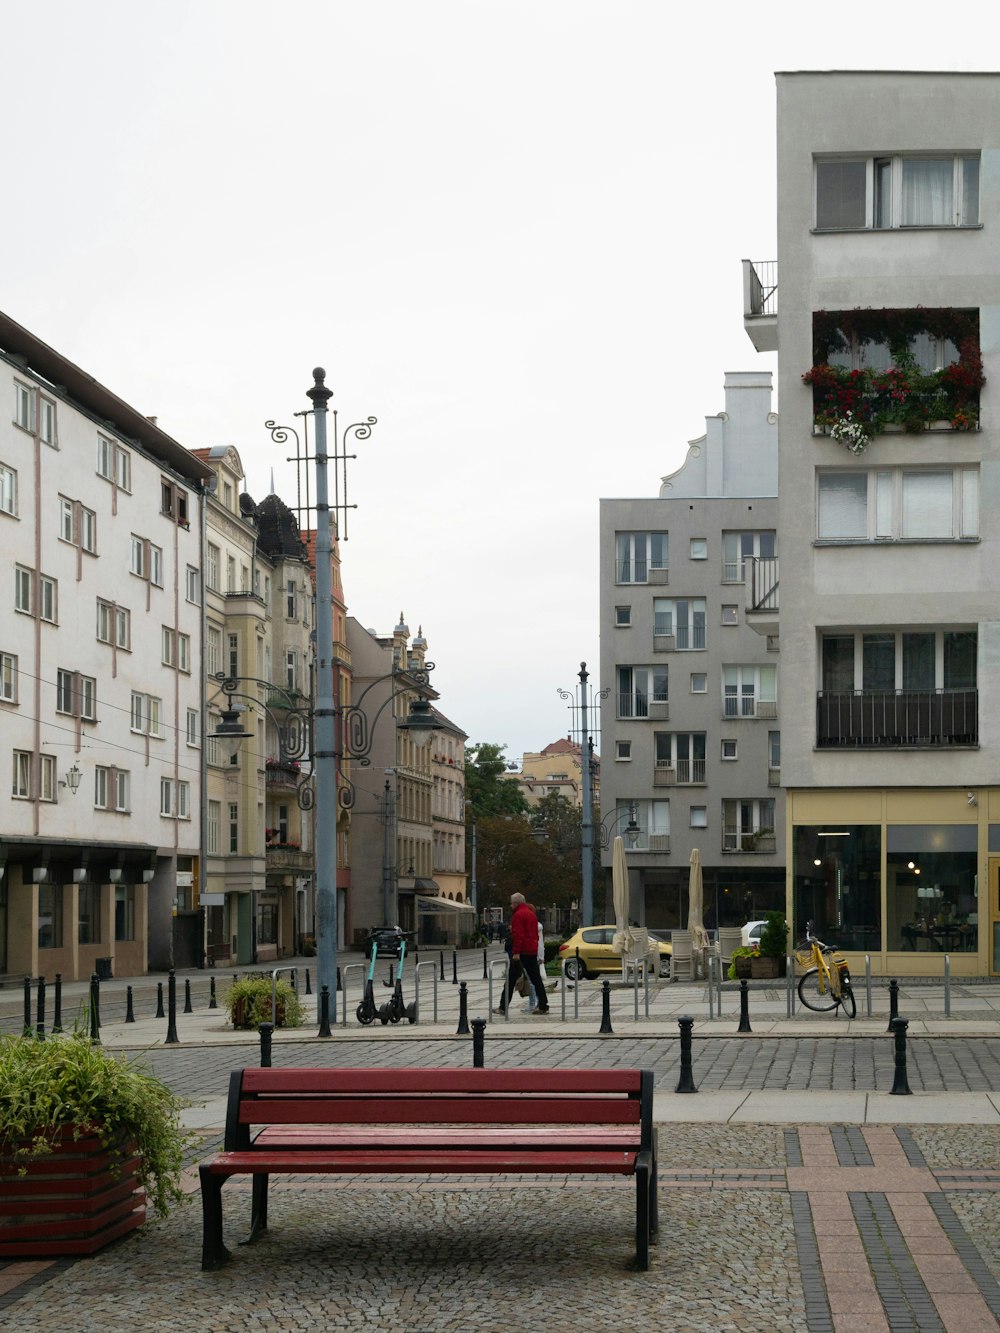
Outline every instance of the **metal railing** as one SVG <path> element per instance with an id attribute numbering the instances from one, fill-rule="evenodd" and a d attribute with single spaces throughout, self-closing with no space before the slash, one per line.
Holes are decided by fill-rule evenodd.
<path id="1" fill-rule="evenodd" d="M 779 568 L 778 557 L 745 557 L 750 570 L 749 593 L 746 606 L 747 612 L 762 611 L 777 611 L 779 607 L 778 591 L 779 581 Z"/>
<path id="2" fill-rule="evenodd" d="M 776 316 L 778 308 L 777 297 L 777 260 L 769 261 L 758 261 L 744 260 L 745 316 L 753 317 Z"/>
<path id="3" fill-rule="evenodd" d="M 817 697 L 817 747 L 905 747 L 938 748 L 978 745 L 978 690 L 818 692 Z"/>

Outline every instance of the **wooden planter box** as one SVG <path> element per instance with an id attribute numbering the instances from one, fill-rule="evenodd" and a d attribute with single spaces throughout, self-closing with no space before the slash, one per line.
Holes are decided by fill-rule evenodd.
<path id="1" fill-rule="evenodd" d="M 74 1139 L 72 1128 L 65 1128 L 53 1151 L 32 1159 L 16 1158 L 8 1148 L 0 1148 L 0 1258 L 89 1255 L 145 1223 L 146 1195 L 136 1184 L 135 1173 L 139 1160 L 128 1143 L 105 1150 L 95 1136 Z"/>
<path id="2" fill-rule="evenodd" d="M 762 957 L 751 958 L 751 977 L 756 978 L 777 978 L 785 975 L 786 965 L 786 960 L 782 958 Z"/>
<path id="3" fill-rule="evenodd" d="M 737 979 L 749 979 L 752 975 L 752 964 L 754 960 L 748 955 L 742 955 L 734 958 L 733 962 L 735 973 Z"/>
<path id="4" fill-rule="evenodd" d="M 257 1026 L 250 1021 L 247 1015 L 248 1006 L 245 999 L 240 998 L 233 1003 L 232 1018 L 233 1029 L 243 1029 L 248 1030 Z M 284 1004 L 279 996 L 275 1006 L 276 1017 L 275 1022 L 275 1027 L 283 1027 L 285 1015 Z"/>

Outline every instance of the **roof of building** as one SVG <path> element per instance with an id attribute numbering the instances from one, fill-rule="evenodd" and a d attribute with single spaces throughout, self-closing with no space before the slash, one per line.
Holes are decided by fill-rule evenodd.
<path id="1" fill-rule="evenodd" d="M 274 493 L 261 501 L 256 510 L 259 544 L 268 555 L 303 560 L 310 559 L 310 551 L 300 532 L 295 516 L 284 501 Z"/>
<path id="2" fill-rule="evenodd" d="M 448 730 L 461 737 L 467 738 L 468 734 L 437 709 L 432 706 L 431 712 L 436 722 L 440 725 L 442 729 Z"/>
<path id="3" fill-rule="evenodd" d="M 0 311 L 0 347 L 12 360 L 22 360 L 26 368 L 47 381 L 57 395 L 86 410 L 101 422 L 105 422 L 109 431 L 127 441 L 135 442 L 186 478 L 202 481 L 212 477 L 213 471 L 193 453 L 159 428 L 154 418 L 146 416 L 119 398 L 97 380 L 43 342 L 4 313 Z"/>

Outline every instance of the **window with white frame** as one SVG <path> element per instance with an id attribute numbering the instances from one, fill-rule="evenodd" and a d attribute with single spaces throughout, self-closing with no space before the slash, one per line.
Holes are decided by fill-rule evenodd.
<path id="1" fill-rule="evenodd" d="M 285 657 L 285 684 L 287 689 L 294 691 L 299 688 L 299 653 L 294 650 L 287 650 Z"/>
<path id="2" fill-rule="evenodd" d="M 117 813 L 127 813 L 129 809 L 129 790 L 130 776 L 128 771 L 114 766 L 96 766 L 95 771 L 95 785 L 94 802 L 95 808 L 111 810 Z"/>
<path id="3" fill-rule="evenodd" d="M 723 835 L 723 851 L 774 851 L 775 815 L 775 798 L 741 798 L 722 800 Z"/>
<path id="4" fill-rule="evenodd" d="M 631 761 L 632 757 L 632 742 L 629 740 L 616 740 L 616 761 Z"/>
<path id="5" fill-rule="evenodd" d="M 35 391 L 29 386 L 15 379 L 14 384 L 14 424 L 25 430 L 33 432 L 35 427 Z"/>
<path id="6" fill-rule="evenodd" d="M 817 230 L 892 229 L 911 227 L 957 227 L 978 225 L 980 160 L 978 153 L 850 156 L 815 160 L 816 198 L 815 226 Z"/>
<path id="7" fill-rule="evenodd" d="M 39 800 L 53 803 L 56 799 L 56 786 L 57 780 L 56 759 L 54 755 L 40 754 L 39 759 Z"/>
<path id="8" fill-rule="evenodd" d="M 721 607 L 721 624 L 726 627 L 733 627 L 739 625 L 739 610 L 738 605 L 732 604 L 723 604 Z"/>
<path id="9" fill-rule="evenodd" d="M 174 783 L 172 779 L 163 777 L 160 780 L 160 814 L 164 817 L 172 817 L 174 814 Z"/>
<path id="10" fill-rule="evenodd" d="M 220 548 L 209 541 L 206 545 L 205 577 L 206 585 L 209 589 L 219 591 Z"/>
<path id="11" fill-rule="evenodd" d="M 657 770 L 669 773 L 671 780 L 679 785 L 704 783 L 706 779 L 706 734 L 702 732 L 694 733 L 683 732 L 677 733 L 656 732 L 654 736 L 654 755 Z"/>
<path id="12" fill-rule="evenodd" d="M 17 472 L 6 464 L 0 463 L 0 511 L 13 516 L 17 516 Z"/>
<path id="13" fill-rule="evenodd" d="M 776 717 L 776 700 L 777 668 L 773 665 L 727 665 L 722 667 L 723 715 L 728 718 Z"/>
<path id="14" fill-rule="evenodd" d="M 706 538 L 696 538 L 692 537 L 690 540 L 690 550 L 689 552 L 691 560 L 706 560 L 708 557 L 708 543 Z"/>
<path id="15" fill-rule="evenodd" d="M 721 739 L 721 759 L 725 761 L 732 761 L 737 760 L 738 756 L 737 749 L 737 741 L 734 739 Z"/>
<path id="16" fill-rule="evenodd" d="M 54 578 L 41 574 L 39 578 L 39 618 L 44 621 L 55 624 L 57 620 L 58 603 L 57 596 L 57 582 Z"/>
<path id="17" fill-rule="evenodd" d="M 297 586 L 294 578 L 286 581 L 286 619 L 293 620 L 297 618 Z"/>
<path id="18" fill-rule="evenodd" d="M 96 513 L 85 507 L 79 502 L 60 496 L 60 539 L 76 545 L 92 554 L 96 552 Z"/>
<path id="19" fill-rule="evenodd" d="M 239 852 L 239 808 L 237 803 L 228 803 L 228 847 L 231 854 Z"/>
<path id="20" fill-rule="evenodd" d="M 768 760 L 769 768 L 776 770 L 780 769 L 780 731 L 770 731 L 768 734 Z"/>
<path id="21" fill-rule="evenodd" d="M 13 754 L 12 797 L 18 799 L 30 799 L 32 794 L 33 754 L 27 751 L 15 750 Z"/>
<path id="22" fill-rule="evenodd" d="M 178 669 L 183 672 L 190 672 L 191 668 L 191 644 L 190 637 L 187 633 L 178 632 L 177 637 L 177 645 Z"/>
<path id="23" fill-rule="evenodd" d="M 97 637 L 99 641 L 111 644 L 118 648 L 128 650 L 130 646 L 130 610 L 99 598 L 97 602 Z"/>
<path id="24" fill-rule="evenodd" d="M 230 676 L 234 678 L 239 676 L 239 636 L 233 632 L 228 635 L 228 671 Z"/>
<path id="25" fill-rule="evenodd" d="M 615 607 L 615 624 L 619 627 L 626 627 L 631 625 L 631 606 L 625 605 L 620 605 Z"/>
<path id="26" fill-rule="evenodd" d="M 0 702 L 17 704 L 18 659 L 16 655 L 0 652 Z"/>
<path id="27" fill-rule="evenodd" d="M 158 738 L 161 734 L 161 699 L 141 692 L 133 691 L 131 697 L 131 731 Z"/>
<path id="28" fill-rule="evenodd" d="M 57 581 L 49 576 L 42 574 L 37 576 L 37 614 L 39 619 L 53 624 L 57 623 L 58 600 L 57 593 Z M 35 614 L 35 571 L 21 566 L 15 566 L 15 609 L 26 614 Z"/>
<path id="29" fill-rule="evenodd" d="M 198 742 L 198 732 L 199 714 L 197 709 L 188 708 L 186 711 L 186 744 L 189 746 L 196 746 Z"/>
<path id="30" fill-rule="evenodd" d="M 206 633 L 206 670 L 209 675 L 215 675 L 222 670 L 222 630 L 213 625 L 208 625 Z"/>
<path id="31" fill-rule="evenodd" d="M 53 447 L 57 447 L 56 418 L 56 403 L 39 394 L 38 418 L 39 422 L 39 435 L 42 441 Z"/>
<path id="32" fill-rule="evenodd" d="M 125 492 L 131 491 L 131 457 L 129 451 L 106 436 L 99 434 L 97 442 L 97 473 Z"/>
<path id="33" fill-rule="evenodd" d="M 183 780 L 179 781 L 171 778 L 161 778 L 160 783 L 161 806 L 160 811 L 161 816 L 179 819 L 190 819 L 190 798 L 189 783 Z"/>
<path id="34" fill-rule="evenodd" d="M 199 570 L 195 566 L 187 565 L 185 575 L 185 596 L 187 601 L 194 604 L 200 604 L 201 599 Z"/>
<path id="35" fill-rule="evenodd" d="M 616 583 L 623 584 L 648 582 L 650 570 L 668 570 L 668 534 L 664 532 L 618 532 L 616 536 Z"/>
<path id="36" fill-rule="evenodd" d="M 860 542 L 975 540 L 979 534 L 979 468 L 938 466 L 933 468 L 879 468 L 817 472 L 819 541 Z"/>
<path id="37" fill-rule="evenodd" d="M 176 631 L 164 625 L 161 629 L 161 660 L 164 665 L 171 666 L 177 666 Z"/>
<path id="38" fill-rule="evenodd" d="M 976 688 L 978 635 L 975 629 L 906 630 L 884 628 L 865 631 L 823 634 L 821 646 L 822 690 L 832 694 L 862 692 L 893 693 L 900 691 L 930 692 L 940 690 L 968 691 Z"/>
<path id="39" fill-rule="evenodd" d="M 674 646 L 679 651 L 703 650 L 706 646 L 706 602 L 704 598 L 655 598 L 654 603 L 654 635 L 674 636 Z"/>
<path id="40" fill-rule="evenodd" d="M 188 499 L 187 492 L 165 478 L 161 478 L 161 513 L 171 518 L 180 526 L 189 527 Z"/>
<path id="41" fill-rule="evenodd" d="M 639 829 L 639 837 L 632 848 L 626 839 L 626 850 L 669 850 L 670 816 L 668 800 L 635 800 L 619 799 L 616 804 L 617 821 L 614 827 L 618 830 L 625 829 L 633 813 Z"/>
<path id="42" fill-rule="evenodd" d="M 723 583 L 743 583 L 745 578 L 745 561 L 754 557 L 766 559 L 774 558 L 776 554 L 776 534 L 772 529 L 759 531 L 723 531 Z"/>
<path id="43" fill-rule="evenodd" d="M 15 609 L 19 612 L 31 614 L 33 610 L 33 571 L 23 566 L 15 566 Z"/>
<path id="44" fill-rule="evenodd" d="M 707 673 L 691 673 L 690 678 L 690 693 L 707 693 Z"/>
<path id="45" fill-rule="evenodd" d="M 59 669 L 57 673 L 57 711 L 89 721 L 96 721 L 96 679 L 71 670 Z"/>
<path id="46" fill-rule="evenodd" d="M 692 806 L 690 809 L 690 827 L 695 828 L 706 828 L 708 824 L 706 806 Z"/>
<path id="47" fill-rule="evenodd" d="M 237 591 L 236 578 L 236 560 L 234 556 L 228 554 L 226 565 L 227 565 L 226 588 L 227 593 L 233 593 Z"/>
<path id="48" fill-rule="evenodd" d="M 190 819 L 191 815 L 190 804 L 190 783 L 184 779 L 176 782 L 176 818 L 181 819 Z"/>
<path id="49" fill-rule="evenodd" d="M 666 703 L 669 697 L 668 684 L 668 669 L 666 665 L 649 667 L 639 666 L 622 666 L 617 669 L 618 681 L 618 716 L 622 718 L 648 717 L 650 703 Z"/>
<path id="50" fill-rule="evenodd" d="M 221 802 L 210 799 L 207 803 L 207 821 L 206 834 L 207 852 L 211 855 L 218 855 L 220 846 L 221 814 Z"/>

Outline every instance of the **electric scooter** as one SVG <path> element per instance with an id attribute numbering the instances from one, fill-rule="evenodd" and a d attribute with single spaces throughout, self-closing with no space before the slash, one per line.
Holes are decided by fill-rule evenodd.
<path id="1" fill-rule="evenodd" d="M 416 1021 L 416 1002 L 409 1005 L 404 1004 L 402 989 L 402 980 L 406 950 L 406 938 L 404 934 L 400 939 L 398 966 L 393 993 L 389 1001 L 378 1008 L 378 1017 L 383 1025 L 400 1022 L 404 1016 L 413 1025 Z"/>
<path id="2" fill-rule="evenodd" d="M 370 938 L 370 952 L 368 972 L 363 997 L 356 1010 L 356 1015 L 359 1022 L 367 1026 L 374 1022 L 380 1011 L 375 1005 L 373 988 L 375 967 L 377 962 L 377 946 L 374 936 Z"/>

